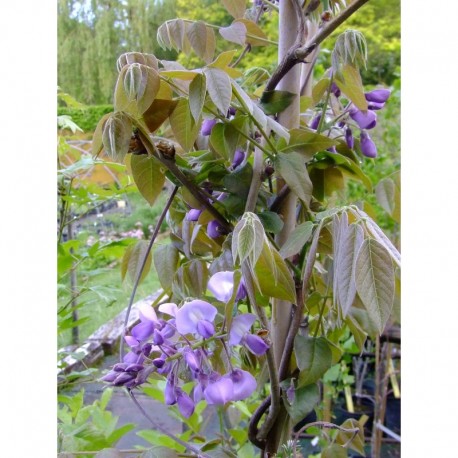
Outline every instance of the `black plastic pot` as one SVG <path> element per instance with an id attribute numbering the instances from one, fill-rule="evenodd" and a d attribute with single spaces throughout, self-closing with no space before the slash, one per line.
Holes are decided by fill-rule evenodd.
<path id="1" fill-rule="evenodd" d="M 374 416 L 374 406 L 371 400 L 364 398 L 359 398 L 353 395 L 354 413 L 349 412 L 346 407 L 345 398 L 339 398 L 334 406 L 333 411 L 335 417 L 332 421 L 340 426 L 346 419 L 352 419 L 359 420 L 362 415 L 367 415 L 368 419 L 364 427 L 366 437 L 371 434 Z"/>

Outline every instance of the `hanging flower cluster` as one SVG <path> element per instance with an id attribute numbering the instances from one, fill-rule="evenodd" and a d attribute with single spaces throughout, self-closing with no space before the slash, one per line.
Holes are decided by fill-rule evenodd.
<path id="1" fill-rule="evenodd" d="M 191 417 L 196 403 L 203 399 L 209 404 L 223 405 L 227 402 L 245 399 L 255 391 L 257 384 L 255 379 L 249 372 L 232 366 L 229 355 L 233 347 L 242 345 L 257 356 L 263 355 L 269 347 L 262 338 L 250 332 L 257 317 L 251 313 L 241 314 L 234 317 L 227 336 L 223 334 L 223 325 L 218 326 L 215 322 L 218 312 L 215 306 L 204 300 L 196 299 L 182 303 L 180 307 L 174 303 L 166 303 L 159 306 L 162 318 L 158 317 L 154 308 L 146 304 L 140 307 L 140 323 L 133 327 L 130 334 L 125 337 L 125 341 L 130 348 L 129 352 L 123 357 L 123 362 L 114 365 L 112 369 L 102 380 L 115 386 L 124 386 L 131 389 L 145 383 L 152 372 L 156 372 L 166 377 L 165 400 L 166 405 L 177 404 L 180 413 L 185 417 Z M 226 271 L 214 274 L 209 280 L 208 288 L 218 301 L 228 302 L 233 295 L 234 281 L 234 272 Z M 217 345 L 222 345 L 228 353 L 229 369 L 224 375 L 214 370 L 211 359 Z M 192 396 L 188 395 L 182 388 L 184 382 L 182 374 L 194 381 Z M 236 302 L 246 298 L 246 290 L 242 280 L 236 292 Z"/>
<path id="2" fill-rule="evenodd" d="M 360 130 L 360 150 L 363 155 L 370 158 L 375 158 L 377 155 L 377 148 L 367 131 L 374 128 L 377 123 L 377 114 L 374 112 L 383 108 L 391 93 L 389 89 L 376 89 L 364 94 L 368 104 L 368 110 L 364 111 L 360 110 L 351 103 L 346 109 L 348 115 Z M 354 147 L 354 138 L 352 129 L 347 119 L 346 123 L 342 121 L 338 123 L 338 127 L 344 128 L 344 135 L 347 146 L 352 150 Z M 322 114 L 320 114 L 312 118 L 309 124 L 309 128 L 316 130 L 320 123 Z M 333 82 L 329 91 L 338 99 L 341 95 L 341 91 L 337 85 Z"/>

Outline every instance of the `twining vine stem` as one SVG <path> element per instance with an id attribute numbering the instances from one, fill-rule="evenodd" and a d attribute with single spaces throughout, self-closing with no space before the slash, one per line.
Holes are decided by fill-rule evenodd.
<path id="1" fill-rule="evenodd" d="M 159 232 L 161 225 L 172 202 L 178 190 L 178 186 L 175 186 L 171 194 L 168 199 L 164 208 L 162 211 L 157 223 L 155 229 L 143 258 L 141 266 L 137 274 L 130 298 L 126 313 L 125 322 L 124 320 L 123 330 L 120 342 L 120 361 L 123 362 L 124 352 L 124 339 L 127 328 L 127 325 L 131 310 L 138 285 L 139 285 L 140 279 L 146 264 L 147 259 L 150 252 Z"/>

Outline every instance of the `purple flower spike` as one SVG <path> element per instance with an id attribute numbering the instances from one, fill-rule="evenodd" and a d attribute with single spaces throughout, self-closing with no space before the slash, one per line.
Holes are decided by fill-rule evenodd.
<path id="1" fill-rule="evenodd" d="M 372 102 L 381 103 L 385 103 L 388 99 L 391 93 L 391 91 L 387 89 L 377 89 L 364 94 L 367 101 Z"/>
<path id="2" fill-rule="evenodd" d="M 372 129 L 376 124 L 377 120 L 377 116 L 374 112 L 369 110 L 365 112 L 359 110 L 354 107 L 350 112 L 350 116 L 358 125 L 362 129 Z"/>
<path id="3" fill-rule="evenodd" d="M 213 220 L 208 223 L 207 228 L 207 234 L 209 237 L 214 239 L 219 237 L 225 233 L 225 231 L 222 225 L 216 220 Z"/>
<path id="4" fill-rule="evenodd" d="M 244 343 L 247 348 L 254 354 L 257 356 L 261 356 L 261 355 L 265 354 L 269 347 L 261 337 L 248 333 L 244 338 Z"/>
<path id="5" fill-rule="evenodd" d="M 236 369 L 230 373 L 229 376 L 233 383 L 233 395 L 231 400 L 235 401 L 242 400 L 248 397 L 256 390 L 257 384 L 256 379 L 248 372 L 240 369 Z"/>
<path id="6" fill-rule="evenodd" d="M 345 131 L 345 138 L 348 148 L 353 149 L 354 147 L 354 138 L 352 132 L 350 128 L 347 128 Z"/>
<path id="7" fill-rule="evenodd" d="M 207 338 L 214 334 L 214 328 L 211 322 L 213 321 L 217 313 L 217 309 L 212 305 L 207 302 L 200 300 L 194 300 L 184 304 L 178 311 L 176 317 L 176 326 L 180 334 L 197 333 L 201 335 L 202 337 Z"/>
<path id="8" fill-rule="evenodd" d="M 202 210 L 198 209 L 190 209 L 186 214 L 185 219 L 188 221 L 197 221 L 199 217 L 202 212 Z"/>
<path id="9" fill-rule="evenodd" d="M 209 136 L 214 126 L 217 122 L 217 120 L 215 119 L 205 119 L 204 121 L 203 119 L 201 130 L 200 132 L 202 136 Z"/>
<path id="10" fill-rule="evenodd" d="M 231 346 L 240 344 L 245 335 L 247 334 L 253 324 L 256 320 L 256 316 L 253 314 L 245 314 L 239 315 L 233 318 L 229 335 L 229 340 L 228 342 Z"/>
<path id="11" fill-rule="evenodd" d="M 318 128 L 321 118 L 321 114 L 316 116 L 312 119 L 312 120 L 309 127 L 312 129 L 316 130 Z"/>
<path id="12" fill-rule="evenodd" d="M 377 155 L 377 149 L 375 144 L 372 140 L 367 132 L 363 131 L 362 130 L 360 137 L 360 145 L 362 154 L 367 157 L 371 158 L 375 158 Z"/>
<path id="13" fill-rule="evenodd" d="M 237 149 L 234 154 L 232 165 L 231 164 L 232 169 L 236 169 L 244 160 L 245 158 L 245 153 L 243 150 Z"/>
<path id="14" fill-rule="evenodd" d="M 195 405 L 191 398 L 181 389 L 177 387 L 176 391 L 176 395 L 178 407 L 181 414 L 186 418 L 188 418 L 193 414 Z"/>
<path id="15" fill-rule="evenodd" d="M 228 302 L 232 296 L 233 292 L 234 280 L 234 272 L 230 271 L 222 271 L 214 274 L 209 280 L 207 287 L 218 300 L 224 302 Z"/>
<path id="16" fill-rule="evenodd" d="M 213 383 L 209 384 L 206 388 L 204 392 L 205 399 L 206 399 L 208 404 L 223 405 L 227 402 L 233 400 L 234 390 L 234 385 L 231 379 L 226 377 L 222 377 Z"/>

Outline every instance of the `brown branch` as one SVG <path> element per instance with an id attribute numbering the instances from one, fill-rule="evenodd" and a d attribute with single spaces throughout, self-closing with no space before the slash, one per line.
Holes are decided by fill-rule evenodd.
<path id="1" fill-rule="evenodd" d="M 313 37 L 309 41 L 310 45 L 304 46 L 296 41 L 292 47 L 289 50 L 272 75 L 267 84 L 264 92 L 273 91 L 282 78 L 297 64 L 303 62 L 314 50 L 318 45 L 322 42 L 355 12 L 370 0 L 356 0 L 351 4 L 342 13 L 331 21 Z M 296 1 L 292 2 L 296 7 Z M 303 20 L 302 12 L 300 16 Z"/>

